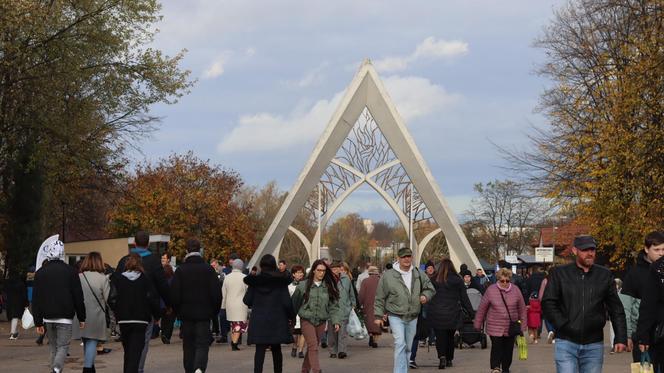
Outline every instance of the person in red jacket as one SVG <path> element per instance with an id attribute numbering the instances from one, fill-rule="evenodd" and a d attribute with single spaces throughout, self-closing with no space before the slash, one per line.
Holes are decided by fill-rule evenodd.
<path id="1" fill-rule="evenodd" d="M 474 322 L 474 327 L 479 330 L 486 320 L 486 330 L 491 340 L 490 367 L 492 373 L 509 372 L 512 361 L 515 341 L 515 336 L 509 333 L 510 322 L 520 322 L 522 334 L 526 329 L 526 307 L 523 297 L 519 288 L 511 283 L 512 271 L 506 268 L 502 268 L 496 274 L 497 282 L 488 287 L 477 310 Z"/>
<path id="2" fill-rule="evenodd" d="M 529 304 L 527 307 L 527 323 L 530 337 L 533 343 L 537 344 L 540 337 L 539 333 L 539 329 L 542 324 L 542 314 L 541 301 L 539 300 L 538 293 L 536 292 L 531 295 L 529 300 Z"/>

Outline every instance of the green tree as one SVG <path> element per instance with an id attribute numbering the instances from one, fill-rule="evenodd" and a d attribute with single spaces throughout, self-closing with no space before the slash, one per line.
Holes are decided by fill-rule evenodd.
<path id="1" fill-rule="evenodd" d="M 612 265 L 620 268 L 639 246 L 646 231 L 661 228 L 664 223 L 664 212 L 661 208 L 664 190 L 664 48 L 664 3 L 660 0 L 576 0 L 559 10 L 536 44 L 546 52 L 547 60 L 538 72 L 555 83 L 541 96 L 541 109 L 549 120 L 547 126 L 538 130 L 532 137 L 532 150 L 522 152 L 506 152 L 516 170 L 527 173 L 532 183 L 543 195 L 556 201 L 563 209 L 574 211 L 582 222 L 589 226 L 601 245 L 610 251 Z"/>
<path id="2" fill-rule="evenodd" d="M 0 0 L 0 134 L 0 221 L 4 222 L 2 237 L 8 267 L 20 271 L 27 265 L 45 234 L 53 232 L 53 220 L 62 219 L 60 212 L 77 209 L 66 207 L 73 201 L 81 201 L 80 195 L 101 185 L 88 182 L 95 177 L 115 176 L 123 167 L 125 161 L 121 157 L 126 146 L 153 129 L 158 118 L 149 114 L 150 107 L 157 103 L 173 103 L 191 87 L 187 72 L 179 68 L 183 53 L 169 57 L 150 47 L 159 18 L 160 5 L 154 0 L 110 0 L 56 1 Z M 25 212 L 33 217 L 30 232 L 16 231 L 27 229 L 18 223 Z M 30 242 L 9 245 L 19 236 L 30 237 Z M 20 178 L 29 173 L 40 174 L 39 178 Z M 29 197 L 21 196 L 26 190 L 33 194 Z M 39 206 L 31 201 L 41 201 Z"/>

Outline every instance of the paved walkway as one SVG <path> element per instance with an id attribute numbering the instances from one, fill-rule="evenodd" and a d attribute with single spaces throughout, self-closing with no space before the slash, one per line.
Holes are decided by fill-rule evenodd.
<path id="1" fill-rule="evenodd" d="M 47 364 L 49 352 L 48 346 L 37 346 L 34 342 L 36 335 L 33 330 L 26 332 L 22 330 L 18 341 L 8 341 L 8 322 L 0 322 L 0 372 L 48 372 Z M 323 372 L 336 372 L 351 373 L 358 372 L 383 373 L 392 371 L 392 359 L 391 336 L 386 334 L 379 343 L 379 348 L 372 349 L 362 342 L 352 341 L 349 350 L 349 356 L 346 360 L 330 359 L 325 349 L 321 357 Z M 238 352 L 231 352 L 229 345 L 214 344 L 210 351 L 209 372 L 253 372 L 253 347 L 241 346 L 242 350 Z M 159 339 L 151 341 L 146 372 L 183 372 L 181 361 L 182 355 L 181 342 L 177 339 L 177 329 L 171 345 L 163 345 Z M 512 373 L 538 373 L 555 372 L 553 361 L 553 346 L 542 341 L 539 345 L 529 345 L 529 359 L 525 361 L 515 360 L 511 369 Z M 478 348 L 457 350 L 454 362 L 456 366 L 445 370 L 455 372 L 489 372 L 489 349 L 483 350 Z M 107 346 L 114 350 L 109 354 L 97 357 L 96 367 L 98 372 L 122 372 L 122 346 L 115 341 Z M 603 373 L 619 373 L 628 372 L 631 355 L 626 353 L 610 355 L 606 350 Z M 438 371 L 435 347 L 420 349 L 417 360 L 421 372 L 429 372 Z M 79 341 L 73 341 L 70 350 L 71 356 L 67 362 L 65 371 L 82 371 L 82 348 Z M 290 358 L 290 346 L 284 346 L 284 372 L 300 373 L 301 359 Z M 264 372 L 272 372 L 271 356 L 267 354 Z"/>

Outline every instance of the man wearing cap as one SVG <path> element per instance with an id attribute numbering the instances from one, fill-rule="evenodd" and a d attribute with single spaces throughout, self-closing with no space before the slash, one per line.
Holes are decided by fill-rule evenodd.
<path id="1" fill-rule="evenodd" d="M 542 301 L 544 317 L 552 323 L 556 331 L 556 340 L 554 352 L 557 373 L 601 373 L 603 364 L 603 329 L 605 325 L 607 310 L 615 332 L 615 352 L 625 351 L 627 341 L 626 322 L 624 310 L 617 293 L 612 274 L 607 268 L 594 264 L 596 255 L 596 242 L 592 236 L 584 235 L 575 237 L 572 250 L 575 256 L 575 262 L 558 267 L 551 273 Z"/>
<path id="2" fill-rule="evenodd" d="M 434 287 L 427 276 L 412 265 L 412 251 L 408 248 L 401 248 L 398 252 L 399 259 L 392 269 L 387 270 L 380 279 L 376 291 L 374 306 L 375 323 L 381 328 L 385 319 L 389 319 L 395 346 L 394 355 L 394 373 L 408 372 L 408 360 L 412 343 L 416 332 L 417 319 L 421 306 L 431 299 L 435 293 Z"/>

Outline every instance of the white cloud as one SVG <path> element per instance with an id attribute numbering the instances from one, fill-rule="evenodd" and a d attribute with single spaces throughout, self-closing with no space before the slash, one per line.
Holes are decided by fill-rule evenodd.
<path id="1" fill-rule="evenodd" d="M 245 55 L 248 57 L 253 57 L 256 53 L 256 49 L 252 47 L 250 47 L 245 50 Z"/>
<path id="2" fill-rule="evenodd" d="M 286 148 L 298 144 L 305 143 L 319 136 L 323 128 L 330 119 L 343 94 L 338 92 L 331 100 L 319 100 L 305 113 L 296 111 L 286 117 L 267 113 L 240 116 L 239 124 L 218 146 L 218 150 L 223 153 L 227 153 L 251 151 L 263 151 Z"/>
<path id="3" fill-rule="evenodd" d="M 466 55 L 469 52 L 468 43 L 457 40 L 448 41 L 444 40 L 437 40 L 433 37 L 428 37 L 421 43 L 417 47 L 413 55 L 413 58 L 425 58 L 429 57 L 434 58 L 449 58 Z"/>
<path id="4" fill-rule="evenodd" d="M 219 57 L 204 71 L 203 76 L 206 79 L 212 79 L 216 78 L 220 76 L 224 73 L 224 70 L 225 58 L 221 57 Z"/>
<path id="5" fill-rule="evenodd" d="M 396 106 L 398 111 L 406 122 L 438 112 L 447 109 L 461 101 L 462 96 L 458 94 L 450 94 L 441 86 L 431 83 L 428 79 L 420 77 L 412 77 L 388 76 L 383 81 L 389 94 Z"/>
<path id="6" fill-rule="evenodd" d="M 405 70 L 412 63 L 422 59 L 450 59 L 456 57 L 462 56 L 467 54 L 469 50 L 468 43 L 462 41 L 456 40 L 447 41 L 442 39 L 438 40 L 435 37 L 431 36 L 423 40 L 416 48 L 414 52 L 406 56 L 389 56 L 379 60 L 374 63 L 378 71 L 386 72 L 393 72 Z"/>
<path id="7" fill-rule="evenodd" d="M 300 78 L 296 80 L 290 80 L 285 82 L 285 85 L 289 87 L 301 88 L 305 88 L 317 85 L 319 85 L 325 81 L 325 75 L 324 70 L 329 66 L 329 62 L 324 62 L 319 65 L 306 73 Z"/>
<path id="8" fill-rule="evenodd" d="M 218 146 L 218 151 L 222 153 L 249 152 L 264 151 L 287 148 L 296 145 L 313 142 L 318 137 L 338 106 L 344 92 L 338 92 L 330 99 L 319 100 L 309 108 L 295 110 L 287 116 L 265 113 L 261 113 L 241 116 L 238 124 L 221 142 Z M 398 111 L 407 122 L 414 119 L 447 109 L 461 100 L 461 95 L 447 93 L 443 87 L 433 84 L 427 79 L 419 77 L 406 77 L 392 76 L 384 79 L 387 90 L 395 103 Z"/>

